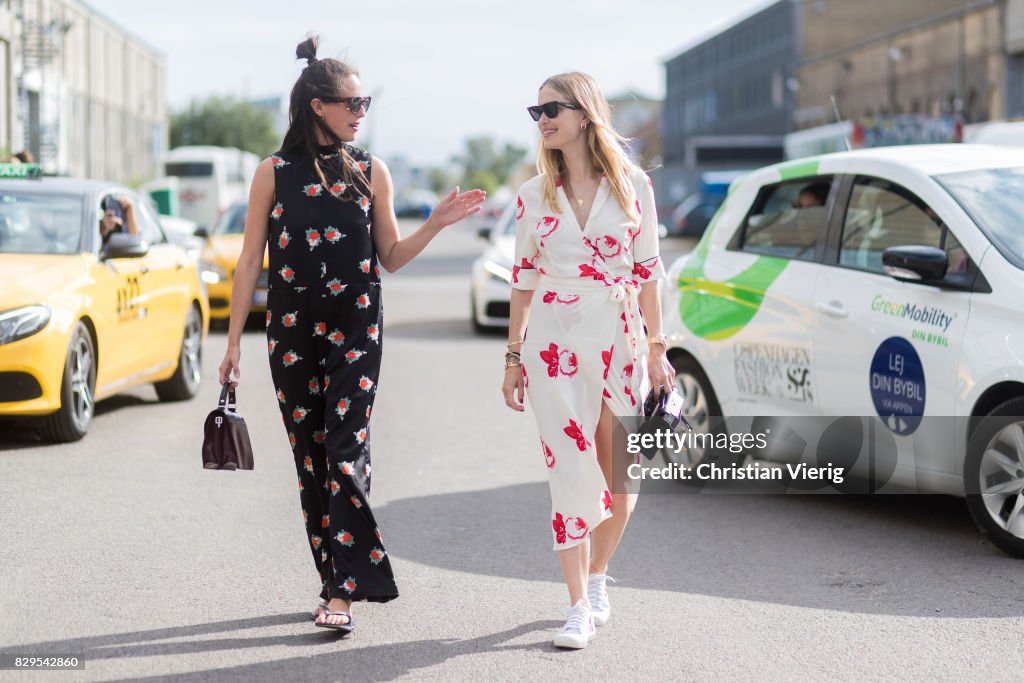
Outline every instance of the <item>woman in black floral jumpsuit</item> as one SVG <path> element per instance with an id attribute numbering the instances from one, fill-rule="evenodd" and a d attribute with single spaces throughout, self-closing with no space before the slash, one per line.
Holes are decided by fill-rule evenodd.
<path id="1" fill-rule="evenodd" d="M 369 106 L 354 69 L 335 59 L 317 60 L 315 36 L 298 45 L 296 55 L 308 62 L 292 91 L 289 128 L 280 151 L 261 163 L 251 188 L 242 254 L 235 273 L 227 352 L 219 371 L 222 383 L 239 376 L 239 342 L 267 247 L 270 259 L 267 330 L 271 374 L 299 476 L 300 499 L 308 538 L 321 582 L 316 625 L 347 632 L 352 630 L 351 603 L 357 601 L 387 602 L 398 595 L 388 555 L 368 502 L 370 483 L 370 419 L 378 381 L 383 337 L 380 265 L 392 272 L 416 256 L 442 228 L 478 211 L 485 194 L 477 190 L 459 194 L 457 188 L 444 198 L 423 226 L 407 238 L 400 239 L 392 205 L 392 188 L 388 168 L 378 159 L 350 145 Z"/>

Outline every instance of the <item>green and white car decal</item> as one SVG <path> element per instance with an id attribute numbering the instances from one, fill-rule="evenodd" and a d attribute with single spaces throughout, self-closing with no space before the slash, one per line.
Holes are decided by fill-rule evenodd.
<path id="1" fill-rule="evenodd" d="M 770 256 L 759 256 L 752 265 L 726 282 L 714 282 L 707 279 L 704 272 L 711 239 L 719 219 L 730 201 L 728 195 L 698 245 L 693 256 L 680 272 L 678 280 L 680 316 L 687 328 L 698 337 L 713 341 L 726 339 L 737 334 L 751 321 L 761 307 L 765 293 L 786 268 L 789 260 Z M 817 175 L 819 171 L 819 159 L 782 165 L 777 168 L 782 181 Z"/>

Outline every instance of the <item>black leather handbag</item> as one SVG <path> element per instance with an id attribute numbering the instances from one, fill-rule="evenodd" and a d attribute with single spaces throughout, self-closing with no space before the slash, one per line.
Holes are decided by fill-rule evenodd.
<path id="1" fill-rule="evenodd" d="M 245 421 L 236 409 L 236 397 L 234 387 L 229 383 L 225 383 L 222 388 L 217 408 L 207 416 L 204 426 L 204 440 L 202 448 L 203 469 L 252 470 L 254 466 L 252 449 Z"/>
<path id="2" fill-rule="evenodd" d="M 693 427 L 684 414 L 684 397 L 674 388 L 670 391 L 666 391 L 664 387 L 660 387 L 657 392 L 652 389 L 645 400 L 643 408 L 644 419 L 638 431 L 640 434 L 661 432 L 692 431 Z M 641 448 L 641 452 L 648 459 L 652 459 L 659 449 L 653 448 Z"/>

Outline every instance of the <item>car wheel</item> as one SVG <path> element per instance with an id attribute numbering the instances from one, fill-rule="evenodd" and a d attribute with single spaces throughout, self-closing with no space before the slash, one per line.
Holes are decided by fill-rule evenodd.
<path id="1" fill-rule="evenodd" d="M 490 328 L 479 321 L 476 302 L 475 293 L 471 291 L 470 303 L 471 307 L 471 320 L 473 331 L 478 334 L 483 334 L 489 332 Z"/>
<path id="2" fill-rule="evenodd" d="M 86 434 L 94 413 L 94 405 L 96 373 L 96 354 L 92 339 L 84 323 L 79 320 L 73 329 L 65 364 L 60 394 L 61 407 L 57 412 L 45 418 L 42 423 L 42 431 L 45 439 L 56 442 L 70 442 L 79 440 Z"/>
<path id="3" fill-rule="evenodd" d="M 684 397 L 684 413 L 693 426 L 693 434 L 714 434 L 725 433 L 725 427 L 720 417 L 722 412 L 712 385 L 701 367 L 691 356 L 680 354 L 670 358 L 676 373 L 676 388 Z M 725 464 L 724 456 L 728 453 L 720 453 L 714 449 L 694 448 L 684 449 L 677 454 L 666 450 L 662 451 L 667 464 L 677 464 L 692 468 L 706 462 L 714 462 Z"/>
<path id="4" fill-rule="evenodd" d="M 969 441 L 964 467 L 964 480 L 968 507 L 975 522 L 998 548 L 1014 557 L 1024 558 L 1024 397 L 1004 402 L 980 420 Z"/>
<path id="5" fill-rule="evenodd" d="M 190 306 L 189 313 L 187 317 L 177 367 L 171 378 L 154 384 L 158 397 L 164 401 L 178 401 L 190 399 L 197 393 L 201 382 L 202 339 L 202 322 L 199 310 L 194 306 Z"/>

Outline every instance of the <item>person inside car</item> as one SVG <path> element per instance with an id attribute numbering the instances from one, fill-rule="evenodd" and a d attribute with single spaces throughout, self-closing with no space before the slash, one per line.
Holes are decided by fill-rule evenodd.
<path id="1" fill-rule="evenodd" d="M 104 214 L 100 221 L 100 229 L 103 246 L 105 247 L 110 235 L 116 232 L 126 232 L 130 234 L 139 234 L 134 212 L 133 202 L 126 196 L 109 195 L 103 201 Z"/>

